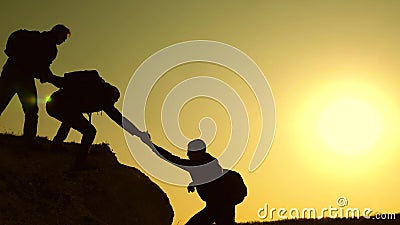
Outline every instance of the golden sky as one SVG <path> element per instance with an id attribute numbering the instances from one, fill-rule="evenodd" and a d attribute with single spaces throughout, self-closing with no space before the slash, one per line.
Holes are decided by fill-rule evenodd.
<path id="1" fill-rule="evenodd" d="M 312 207 L 319 209 L 331 205 L 335 206 L 338 196 L 346 196 L 349 207 L 368 208 L 382 212 L 400 212 L 399 149 L 400 93 L 398 89 L 400 65 L 400 1 L 353 0 L 299 1 L 294 0 L 220 1 L 34 1 L 30 2 L 15 0 L 0 2 L 0 44 L 4 50 L 8 34 L 20 28 L 46 30 L 58 23 L 63 23 L 71 29 L 72 35 L 59 49 L 59 55 L 51 67 L 54 73 L 60 75 L 66 72 L 82 69 L 97 69 L 105 80 L 116 86 L 124 93 L 131 77 L 142 62 L 160 49 L 179 42 L 202 39 L 222 42 L 238 48 L 252 58 L 264 73 L 274 95 L 276 110 L 276 131 L 274 141 L 267 158 L 257 170 L 251 173 L 247 170 L 259 133 L 256 100 L 232 71 L 217 65 L 204 63 L 194 63 L 180 66 L 168 72 L 155 86 L 156 90 L 150 96 L 146 124 L 155 142 L 172 150 L 177 154 L 184 155 L 165 141 L 160 128 L 161 99 L 168 93 L 168 89 L 184 79 L 200 75 L 207 75 L 219 78 L 230 84 L 245 101 L 246 108 L 250 115 L 250 129 L 249 145 L 243 157 L 234 169 L 241 172 L 249 188 L 249 196 L 236 208 L 238 221 L 259 220 L 256 211 L 267 203 L 271 207 L 299 208 Z M 206 99 L 198 99 L 186 105 L 179 115 L 182 130 L 190 139 L 198 136 L 198 124 L 203 116 L 213 117 L 217 127 L 215 140 L 209 149 L 212 154 L 219 155 L 229 140 L 230 133 L 220 131 L 229 126 L 229 117 L 221 105 Z M 138 166 L 131 156 L 121 129 L 104 114 L 93 117 L 93 122 L 98 131 L 95 142 L 109 142 L 121 163 Z M 196 194 L 187 194 L 185 187 L 173 186 L 152 178 L 168 195 L 175 211 L 174 224 L 181 224 L 203 207 L 203 203 Z M 18 101 L 15 97 L 0 118 L 0 132 L 22 133 L 23 113 Z M 40 104 L 39 135 L 53 138 L 60 123 L 47 115 L 43 104 Z M 37 83 L 39 98 L 43 99 L 57 89 L 53 85 Z M 68 140 L 78 141 L 81 135 L 73 130 Z M 150 151 L 145 146 L 138 144 L 134 151 Z M 116 106 L 121 110 L 124 99 L 120 99 Z M 0 54 L 0 61 L 5 62 L 6 54 Z"/>

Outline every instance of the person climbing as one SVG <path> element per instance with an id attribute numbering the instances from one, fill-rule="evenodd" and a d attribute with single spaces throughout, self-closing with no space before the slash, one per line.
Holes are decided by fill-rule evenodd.
<path id="1" fill-rule="evenodd" d="M 161 158 L 190 173 L 192 180 L 188 187 L 188 193 L 193 192 L 196 190 L 201 199 L 206 202 L 206 207 L 194 215 L 185 225 L 206 225 L 215 223 L 218 225 L 233 225 L 235 218 L 235 206 L 243 201 L 248 191 L 240 174 L 234 171 L 223 169 L 216 158 L 206 152 L 206 145 L 204 141 L 200 139 L 195 139 L 189 142 L 187 146 L 187 153 L 188 159 L 181 158 L 172 154 L 163 148 L 152 143 L 150 135 L 148 134 L 141 140 L 146 144 Z"/>
<path id="2" fill-rule="evenodd" d="M 89 120 L 85 118 L 84 113 L 89 113 L 103 111 L 116 123 L 132 135 L 140 137 L 147 136 L 147 134 L 141 131 L 131 122 L 121 114 L 121 113 L 114 105 L 120 97 L 120 92 L 116 87 L 104 81 L 100 76 L 96 70 L 89 70 L 85 71 L 77 71 L 64 74 L 64 77 L 59 77 L 58 83 L 63 87 L 52 94 L 48 99 L 46 103 L 46 110 L 49 115 L 62 122 L 58 130 L 56 135 L 53 139 L 53 149 L 56 149 L 66 138 L 71 128 L 75 129 L 82 134 L 81 145 L 76 158 L 75 166 L 80 167 L 85 166 L 85 162 L 96 134 L 96 130 Z"/>

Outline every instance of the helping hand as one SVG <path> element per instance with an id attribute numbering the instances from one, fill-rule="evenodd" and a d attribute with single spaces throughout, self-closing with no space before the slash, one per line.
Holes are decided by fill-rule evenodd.
<path id="1" fill-rule="evenodd" d="M 150 147 L 152 146 L 151 138 L 149 133 L 147 131 L 145 132 L 140 132 L 142 133 L 137 136 L 141 139 L 141 141 Z"/>
<path id="2" fill-rule="evenodd" d="M 187 187 L 188 193 L 190 193 L 195 191 L 195 186 L 189 186 Z"/>

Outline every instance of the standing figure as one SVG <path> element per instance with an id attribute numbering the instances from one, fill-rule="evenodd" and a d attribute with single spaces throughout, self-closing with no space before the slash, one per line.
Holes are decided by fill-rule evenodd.
<path id="1" fill-rule="evenodd" d="M 17 94 L 22 106 L 25 117 L 23 133 L 24 138 L 27 144 L 36 144 L 35 139 L 37 132 L 38 116 L 37 93 L 34 78 L 38 78 L 42 83 L 46 82 L 50 82 L 54 84 L 52 77 L 54 76 L 50 69 L 51 64 L 57 55 L 57 46 L 63 43 L 70 35 L 70 30 L 65 26 L 60 24 L 55 26 L 49 31 L 41 32 L 37 31 L 19 30 L 12 33 L 9 37 L 4 51 L 8 57 L 1 73 L 0 82 L 0 114 L 4 111 L 14 95 Z"/>

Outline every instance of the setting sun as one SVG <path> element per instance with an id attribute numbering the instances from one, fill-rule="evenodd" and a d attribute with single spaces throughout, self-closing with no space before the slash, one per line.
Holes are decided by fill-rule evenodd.
<path id="1" fill-rule="evenodd" d="M 367 150 L 376 142 L 380 135 L 382 128 L 382 122 L 381 117 L 376 109 L 371 105 L 364 101 L 357 99 L 342 99 L 333 103 L 326 108 L 319 119 L 318 130 L 320 136 L 328 146 L 336 150 L 347 153 L 355 153 Z"/>
<path id="2" fill-rule="evenodd" d="M 154 199 L 140 188 L 141 182 L 108 173 L 102 177 L 98 176 L 115 167 L 103 160 L 103 156 L 120 164 L 128 172 L 139 171 L 147 177 L 145 182 L 158 186 L 173 219 L 169 225 L 184 225 L 207 205 L 196 190 L 188 193 L 194 185 L 190 172 L 166 161 L 150 146 L 146 134 L 141 137 L 122 130 L 120 123 L 130 121 L 141 131 L 149 133 L 154 144 L 183 159 L 188 160 L 188 142 L 200 137 L 206 144 L 207 161 L 213 156 L 223 169 L 231 169 L 241 174 L 248 190 L 246 198 L 232 210 L 236 224 L 262 224 L 280 220 L 277 212 L 284 208 L 289 219 L 290 209 L 315 209 L 319 212 L 330 207 L 340 210 L 370 208 L 375 213 L 395 213 L 400 216 L 400 7 L 400 1 L 391 0 L 263 1 L 60 1 L 56 0 L 22 1 L 3 0 L 0 9 L 0 62 L 4 71 L 0 75 L 0 155 L 7 153 L 7 157 L 0 157 L 0 210 L 0 225 L 16 220 L 13 224 L 81 224 L 87 221 L 115 225 L 102 217 L 122 221 L 122 217 L 131 215 L 139 224 L 165 224 L 154 220 L 162 217 L 142 212 L 140 202 L 144 199 Z M 98 168 L 80 172 L 71 171 L 75 155 L 62 158 L 54 168 L 50 157 L 78 152 L 81 141 L 86 139 L 79 130 L 71 129 L 65 141 L 74 144 L 59 144 L 63 132 L 58 132 L 62 123 L 47 112 L 46 105 L 62 83 L 53 85 L 47 77 L 51 73 L 61 77 L 71 71 L 96 70 L 104 81 L 117 88 L 120 95 L 114 106 L 124 117 L 113 113 L 117 123 L 105 113 L 92 113 L 89 130 L 96 129 L 94 143 L 100 146 L 109 145 L 107 152 L 93 150 L 88 156 L 89 164 L 94 163 Z M 44 54 L 43 43 L 27 48 L 33 40 L 23 41 L 21 51 L 35 51 L 21 58 L 9 60 L 8 38 L 20 29 L 46 34 L 53 47 L 51 54 Z M 121 204 L 100 193 L 103 187 L 79 185 L 81 181 L 97 184 L 97 180 L 109 183 L 108 191 L 126 190 L 134 183 L 138 188 L 132 193 L 116 193 L 130 202 L 128 215 L 115 209 Z M 25 117 L 30 119 L 29 130 L 37 132 L 37 142 L 47 144 L 39 149 L 28 150 L 22 140 L 12 146 L 1 136 L 24 136 Z M 47 32 L 57 24 L 64 24 L 72 34 L 64 43 L 55 46 Z M 275 209 L 274 218 L 258 216 L 259 209 Z M 38 64 L 39 56 L 57 54 L 50 66 L 48 59 Z M 74 191 L 85 194 L 89 189 L 93 191 L 81 198 L 68 195 Z M 88 131 L 87 115 L 78 115 Z M 337 204 L 339 198 L 349 200 L 344 208 Z M 30 99 L 30 107 L 21 107 L 21 100 Z M 71 104 L 61 115 L 75 110 L 76 104 Z M 70 187 L 60 184 L 52 184 L 53 180 L 67 182 Z M 52 207 L 46 200 L 51 200 L 61 208 Z M 19 59 L 31 61 L 24 66 L 19 63 Z M 46 163 L 39 163 L 29 157 L 36 157 Z M 215 172 L 221 172 L 213 160 Z M 141 216 L 151 219 L 149 223 L 143 221 Z M 8 201 L 19 206 L 10 208 Z M 54 138 L 56 147 L 49 147 Z M 362 219 L 359 223 L 375 222 Z M 27 74 L 28 69 L 39 70 Z M 95 98 L 93 103 L 105 99 Z M 51 199 L 42 199 L 50 194 Z M 22 98 L 26 94 L 33 98 Z"/>

